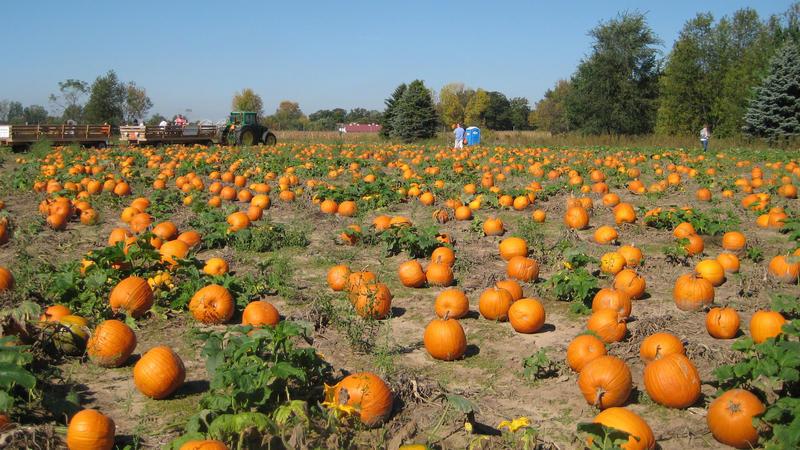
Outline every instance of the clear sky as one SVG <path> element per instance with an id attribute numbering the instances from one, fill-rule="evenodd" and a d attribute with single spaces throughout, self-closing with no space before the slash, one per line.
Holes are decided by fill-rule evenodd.
<path id="1" fill-rule="evenodd" d="M 307 114 L 320 109 L 337 107 L 383 109 L 383 100 L 400 83 L 419 78 L 435 89 L 454 81 L 529 99 L 532 105 L 560 78 L 567 78 L 590 48 L 589 29 L 623 11 L 642 11 L 663 43 L 664 54 L 668 52 L 685 21 L 701 11 L 711 11 L 717 18 L 749 5 L 763 16 L 786 11 L 791 0 L 707 0 L 633 1 L 629 0 L 477 1 L 300 1 L 278 2 L 254 1 L 135 1 L 43 0 L 3 2 L 0 32 L 0 98 L 48 106 L 48 95 L 57 90 L 57 82 L 70 77 L 89 81 L 113 68 L 123 81 L 133 81 L 145 88 L 155 105 L 152 111 L 169 116 L 190 109 L 189 119 L 221 119 L 227 114 L 234 91 L 250 86 L 263 97 L 266 113 L 271 113 L 282 99 L 296 100 Z"/>

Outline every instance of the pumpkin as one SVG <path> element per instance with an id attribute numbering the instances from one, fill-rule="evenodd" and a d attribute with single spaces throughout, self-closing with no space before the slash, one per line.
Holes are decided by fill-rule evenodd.
<path id="1" fill-rule="evenodd" d="M 453 319 L 458 319 L 464 317 L 469 311 L 469 302 L 464 292 L 459 289 L 451 288 L 452 289 L 447 289 L 439 293 L 435 301 L 435 311 L 437 316 L 441 318 L 447 315 Z"/>
<path id="2" fill-rule="evenodd" d="M 229 268 L 228 263 L 222 258 L 215 257 L 207 260 L 203 268 L 203 272 L 208 275 L 213 276 L 217 276 L 222 275 L 228 272 Z"/>
<path id="3" fill-rule="evenodd" d="M 512 301 L 516 301 L 522 298 L 524 294 L 522 288 L 518 282 L 514 280 L 510 279 L 505 279 L 507 280 L 502 280 L 495 283 L 495 286 L 506 290 L 510 293 L 512 297 Z"/>
<path id="4" fill-rule="evenodd" d="M 595 230 L 594 237 L 595 242 L 599 244 L 604 245 L 615 243 L 618 237 L 618 233 L 615 229 L 606 225 L 604 225 L 599 227 Z"/>
<path id="5" fill-rule="evenodd" d="M 187 244 L 190 248 L 194 247 L 200 243 L 202 239 L 200 234 L 197 231 L 191 230 L 180 233 L 177 238 L 177 239 L 182 241 Z"/>
<path id="6" fill-rule="evenodd" d="M 455 254 L 451 247 L 443 246 L 437 248 L 432 252 L 431 257 L 431 262 L 435 262 L 445 264 L 451 267 L 455 264 Z"/>
<path id="7" fill-rule="evenodd" d="M 636 220 L 636 213 L 633 207 L 630 203 L 619 203 L 614 207 L 613 211 L 616 225 L 619 225 L 625 223 L 634 223 Z"/>
<path id="8" fill-rule="evenodd" d="M 626 294 L 632 299 L 639 299 L 644 295 L 646 288 L 646 281 L 634 271 L 630 269 L 624 269 L 615 276 L 613 285 L 614 289 L 621 291 Z"/>
<path id="9" fill-rule="evenodd" d="M 483 291 L 479 298 L 479 311 L 483 317 L 489 320 L 505 321 L 508 317 L 508 311 L 513 301 L 511 294 L 507 290 L 497 287 L 493 287 Z"/>
<path id="10" fill-rule="evenodd" d="M 601 309 L 613 309 L 617 311 L 622 318 L 626 318 L 630 316 L 632 305 L 630 297 L 623 292 L 614 289 L 604 288 L 598 291 L 595 295 L 592 302 L 592 311 L 595 312 Z"/>
<path id="11" fill-rule="evenodd" d="M 454 212 L 454 217 L 458 220 L 464 221 L 472 219 L 472 209 L 467 206 L 458 206 Z"/>
<path id="12" fill-rule="evenodd" d="M 679 277 L 674 284 L 673 295 L 673 299 L 677 307 L 683 311 L 695 311 L 699 310 L 713 302 L 715 294 L 713 285 L 709 281 L 694 274 L 684 274 Z"/>
<path id="13" fill-rule="evenodd" d="M 453 271 L 450 265 L 438 262 L 433 262 L 428 265 L 424 275 L 430 285 L 435 286 L 442 286 L 444 287 L 452 285 L 454 278 Z"/>
<path id="14" fill-rule="evenodd" d="M 600 262 L 600 267 L 601 271 L 608 274 L 615 275 L 625 268 L 626 264 L 626 259 L 620 253 L 616 252 L 609 252 L 601 256 Z"/>
<path id="15" fill-rule="evenodd" d="M 195 292 L 189 303 L 189 309 L 195 319 L 206 324 L 218 324 L 227 322 L 233 316 L 235 303 L 230 293 L 225 287 L 216 284 L 212 284 L 202 288 Z"/>
<path id="16" fill-rule="evenodd" d="M 165 221 L 158 224 L 153 227 L 152 233 L 160 238 L 165 241 L 169 241 L 176 238 L 178 234 L 178 230 L 175 224 L 169 221 Z"/>
<path id="17" fill-rule="evenodd" d="M 701 261 L 696 265 L 695 270 L 698 276 L 707 280 L 715 287 L 720 286 L 725 280 L 725 269 L 716 259 L 707 259 L 702 261 Z"/>
<path id="18" fill-rule="evenodd" d="M 110 293 L 109 302 L 114 313 L 122 312 L 134 318 L 138 318 L 148 311 L 153 304 L 153 292 L 150 286 L 146 280 L 135 276 L 131 276 L 120 281 Z"/>
<path id="19" fill-rule="evenodd" d="M 426 282 L 426 275 L 422 268 L 421 264 L 416 259 L 402 263 L 398 268 L 398 275 L 402 284 L 407 287 L 422 287 Z"/>
<path id="20" fill-rule="evenodd" d="M 135 234 L 139 234 L 145 231 L 152 224 L 153 218 L 150 214 L 142 212 L 134 215 L 131 219 L 129 224 L 131 231 Z"/>
<path id="21" fill-rule="evenodd" d="M 664 332 L 660 332 L 647 336 L 640 345 L 640 349 L 639 353 L 641 358 L 646 362 L 653 361 L 672 354 L 684 354 L 685 350 L 684 346 L 680 339 L 671 333 Z"/>
<path id="22" fill-rule="evenodd" d="M 13 275 L 7 268 L 0 266 L 0 292 L 13 289 L 15 281 Z"/>
<path id="23" fill-rule="evenodd" d="M 606 308 L 594 311 L 587 321 L 587 329 L 594 332 L 605 343 L 619 342 L 623 339 L 627 331 L 626 322 L 617 309 Z"/>
<path id="24" fill-rule="evenodd" d="M 795 256 L 777 255 L 769 262 L 768 270 L 771 276 L 776 279 L 785 283 L 798 283 L 798 279 L 800 278 L 800 258 Z"/>
<path id="25" fill-rule="evenodd" d="M 242 230 L 248 228 L 250 225 L 250 220 L 246 213 L 239 211 L 231 214 L 227 217 L 226 221 L 229 225 L 228 230 L 230 232 L 234 232 Z"/>
<path id="26" fill-rule="evenodd" d="M 60 318 L 56 324 L 53 324 L 52 328 L 48 327 L 48 330 L 52 330 L 51 339 L 54 347 L 60 352 L 66 355 L 73 356 L 80 356 L 85 350 L 86 343 L 89 338 L 90 333 L 88 321 L 84 318 L 76 315 L 67 315 Z"/>
<path id="27" fill-rule="evenodd" d="M 508 262 L 506 272 L 509 277 L 526 282 L 530 282 L 538 278 L 539 270 L 539 266 L 537 261 L 533 259 L 518 255 L 511 258 Z"/>
<path id="28" fill-rule="evenodd" d="M 133 236 L 128 230 L 121 228 L 116 228 L 111 231 L 107 242 L 109 246 L 113 246 L 120 242 L 124 242 L 128 238 Z"/>
<path id="29" fill-rule="evenodd" d="M 722 248 L 730 252 L 737 252 L 744 249 L 747 241 L 745 236 L 741 232 L 735 231 L 731 231 L 724 234 L 722 238 Z"/>
<path id="30" fill-rule="evenodd" d="M 739 330 L 740 320 L 737 311 L 732 308 L 721 308 L 717 307 L 710 310 L 706 316 L 706 329 L 711 336 L 718 339 L 731 339 L 736 336 Z"/>
<path id="31" fill-rule="evenodd" d="M 87 342 L 87 352 L 92 361 L 96 364 L 102 367 L 119 367 L 125 363 L 133 352 L 137 344 L 136 336 L 132 329 L 127 325 L 119 320 L 107 320 L 98 325 Z"/>
<path id="32" fill-rule="evenodd" d="M 229 450 L 228 446 L 224 442 L 217 440 L 191 440 L 184 443 L 178 450 Z"/>
<path id="33" fill-rule="evenodd" d="M 724 253 L 719 254 L 716 259 L 720 264 L 723 268 L 725 272 L 734 273 L 739 272 L 740 267 L 740 263 L 739 259 L 735 254 L 722 252 Z"/>
<path id="34" fill-rule="evenodd" d="M 786 323 L 786 319 L 778 312 L 772 311 L 757 311 L 751 318 L 749 325 L 751 337 L 756 344 L 761 343 L 782 333 L 782 326 Z"/>
<path id="35" fill-rule="evenodd" d="M 567 347 L 566 360 L 571 369 L 577 372 L 581 371 L 583 367 L 591 361 L 607 353 L 605 344 L 595 336 L 590 334 L 582 334 L 573 339 Z"/>
<path id="36" fill-rule="evenodd" d="M 350 296 L 352 302 L 354 300 L 358 290 L 364 285 L 373 283 L 377 280 L 377 276 L 373 272 L 369 271 L 363 271 L 359 272 L 351 272 L 347 280 L 347 284 L 346 288 L 352 295 Z"/>
<path id="37" fill-rule="evenodd" d="M 602 410 L 611 407 L 621 406 L 627 401 L 632 389 L 632 378 L 630 370 L 626 363 L 618 357 L 607 355 L 596 358 L 587 363 L 580 371 L 578 378 L 578 385 L 587 403 Z"/>
<path id="38" fill-rule="evenodd" d="M 166 346 L 157 346 L 146 352 L 135 365 L 133 370 L 134 384 L 143 395 L 155 399 L 163 399 L 169 396 L 182 385 L 185 379 L 185 368 L 182 360 L 172 349 Z"/>
<path id="39" fill-rule="evenodd" d="M 631 435 L 626 443 L 621 445 L 622 450 L 650 450 L 656 448 L 656 442 L 651 428 L 642 418 L 635 413 L 623 407 L 611 407 L 602 411 L 593 419 L 593 423 L 599 423 L 607 427 L 615 429 Z"/>
<path id="40" fill-rule="evenodd" d="M 391 305 L 392 295 L 388 287 L 382 283 L 361 284 L 356 292 L 353 304 L 358 315 L 362 317 L 367 317 L 377 319 L 382 319 L 386 318 L 391 310 Z"/>
<path id="41" fill-rule="evenodd" d="M 506 261 L 508 261 L 515 256 L 527 256 L 528 252 L 527 242 L 523 239 L 518 237 L 510 237 L 503 240 L 499 245 L 500 256 Z"/>
<path id="42" fill-rule="evenodd" d="M 178 260 L 186 258 L 189 252 L 189 246 L 183 241 L 178 239 L 174 239 L 163 244 L 159 250 L 161 256 L 161 260 L 166 263 L 173 269 L 178 264 Z"/>
<path id="43" fill-rule="evenodd" d="M 587 227 L 589 223 L 589 217 L 588 213 L 584 207 L 580 206 L 572 206 L 567 209 L 564 218 L 564 222 L 568 227 L 572 229 L 581 230 Z"/>
<path id="44" fill-rule="evenodd" d="M 701 388 L 700 377 L 693 363 L 684 354 L 673 353 L 652 361 L 645 366 L 643 378 L 647 394 L 655 402 L 668 407 L 681 409 L 692 405 L 700 398 Z"/>
<path id="45" fill-rule="evenodd" d="M 529 334 L 535 333 L 541 329 L 545 322 L 546 315 L 545 310 L 539 300 L 528 298 L 523 298 L 512 303 L 508 311 L 508 320 L 516 332 Z"/>
<path id="46" fill-rule="evenodd" d="M 332 290 L 337 291 L 343 291 L 347 286 L 347 281 L 350 274 L 350 270 L 348 266 L 344 265 L 337 265 L 328 270 L 326 278 L 328 285 Z"/>
<path id="47" fill-rule="evenodd" d="M 66 441 L 68 450 L 109 450 L 114 447 L 115 433 L 115 424 L 113 420 L 99 411 L 92 409 L 83 409 L 74 415 L 71 419 L 67 428 Z"/>
<path id="48" fill-rule="evenodd" d="M 695 235 L 696 233 L 695 229 L 691 223 L 685 222 L 681 222 L 673 231 L 673 236 L 677 239 L 687 238 L 691 235 Z"/>
<path id="49" fill-rule="evenodd" d="M 756 447 L 760 434 L 753 424 L 753 418 L 764 413 L 766 409 L 760 399 L 750 392 L 742 389 L 733 389 L 725 392 L 710 403 L 707 413 L 707 425 L 714 438 L 721 443 L 737 448 L 744 449 Z"/>
<path id="50" fill-rule="evenodd" d="M 485 220 L 482 227 L 485 236 L 498 236 L 504 234 L 504 226 L 503 221 L 495 217 L 491 217 Z"/>
<path id="51" fill-rule="evenodd" d="M 40 316 L 39 320 L 43 322 L 55 322 L 59 321 L 63 317 L 72 314 L 70 309 L 63 305 L 57 304 L 49 307 L 45 309 L 44 313 Z"/>
<path id="52" fill-rule="evenodd" d="M 349 375 L 339 382 L 333 389 L 331 401 L 337 405 L 345 405 L 354 407 L 362 423 L 369 427 L 378 426 L 388 418 L 392 410 L 393 404 L 393 395 L 388 385 L 378 376 L 370 372 L 362 372 Z"/>
<path id="53" fill-rule="evenodd" d="M 242 325 L 248 325 L 256 327 L 265 326 L 273 326 L 278 324 L 280 320 L 280 316 L 278 310 L 270 303 L 266 301 L 261 300 L 250 302 L 243 311 L 242 318 Z"/>
<path id="54" fill-rule="evenodd" d="M 353 201 L 343 201 L 338 205 L 337 212 L 340 216 L 348 217 L 352 217 L 356 213 L 357 209 L 356 203 Z"/>
<path id="55" fill-rule="evenodd" d="M 452 361 L 461 358 L 464 354 L 467 346 L 465 333 L 461 325 L 457 320 L 452 318 L 446 313 L 444 317 L 435 319 L 430 322 L 425 329 L 423 338 L 425 347 L 429 354 L 435 359 L 447 361 Z"/>
<path id="56" fill-rule="evenodd" d="M 688 241 L 684 246 L 685 251 L 686 251 L 688 256 L 693 256 L 698 255 L 703 253 L 704 249 L 704 243 L 703 239 L 698 235 L 694 234 L 686 237 Z"/>
<path id="57" fill-rule="evenodd" d="M 541 223 L 545 222 L 546 218 L 546 212 L 540 209 L 536 209 L 538 210 L 533 211 L 532 216 L 531 216 L 533 221 L 537 223 Z"/>

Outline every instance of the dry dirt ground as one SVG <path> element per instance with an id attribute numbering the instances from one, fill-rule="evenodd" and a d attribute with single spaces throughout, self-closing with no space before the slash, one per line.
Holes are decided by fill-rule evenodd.
<path id="1" fill-rule="evenodd" d="M 402 442 L 429 442 L 445 448 L 465 448 L 477 438 L 465 431 L 463 419 L 436 396 L 441 393 L 459 394 L 477 405 L 476 421 L 493 429 L 502 421 L 526 415 L 537 430 L 541 448 L 576 448 L 581 446 L 575 424 L 592 419 L 598 411 L 586 403 L 577 387 L 577 376 L 562 363 L 567 345 L 584 328 L 585 318 L 570 314 L 566 304 L 550 296 L 542 281 L 524 285 L 525 296 L 541 298 L 548 314 L 543 331 L 529 335 L 515 333 L 509 324 L 486 321 L 476 313 L 479 292 L 505 277 L 505 265 L 496 251 L 500 238 L 482 236 L 470 230 L 470 222 L 452 221 L 439 227 L 455 236 L 457 285 L 467 293 L 473 312 L 462 321 L 469 346 L 466 358 L 452 362 L 434 361 L 423 348 L 422 337 L 425 326 L 434 317 L 433 302 L 441 288 L 406 289 L 397 280 L 396 269 L 408 256 L 384 257 L 382 244 L 347 246 L 336 243 L 336 237 L 347 224 L 362 222 L 366 227 L 377 214 L 406 215 L 418 224 L 431 224 L 430 208 L 413 201 L 379 211 L 362 211 L 359 218 L 351 219 L 323 215 L 314 206 L 300 202 L 289 204 L 275 200 L 265 215 L 273 221 L 307 229 L 310 245 L 304 248 L 286 248 L 277 252 L 291 262 L 291 284 L 297 288 L 298 298 L 267 297 L 287 319 L 311 320 L 314 302 L 333 294 L 325 284 L 325 273 L 330 266 L 342 263 L 376 272 L 394 293 L 392 316 L 376 325 L 368 351 L 353 349 L 343 331 L 333 325 L 317 328 L 312 345 L 342 374 L 370 369 L 386 377 L 398 394 L 397 407 L 389 423 L 377 431 L 364 431 L 356 440 L 358 447 L 391 448 Z M 197 410 L 198 400 L 209 383 L 198 344 L 191 331 L 198 326 L 186 312 L 168 318 L 151 316 L 139 323 L 137 350 L 128 365 L 117 369 L 101 369 L 84 360 L 74 359 L 61 365 L 66 383 L 74 385 L 84 407 L 98 408 L 116 420 L 119 443 L 146 448 L 161 447 L 180 434 L 188 416 Z M 712 371 L 716 366 L 735 360 L 730 341 L 712 339 L 706 332 L 703 312 L 685 313 L 676 309 L 670 296 L 675 278 L 691 269 L 700 258 L 690 259 L 688 267 L 666 261 L 661 249 L 672 242 L 671 232 L 634 225 L 620 228 L 620 242 L 640 245 L 646 257 L 640 271 L 647 282 L 647 298 L 635 301 L 627 339 L 610 346 L 609 352 L 626 360 L 632 371 L 636 388 L 627 405 L 649 422 L 662 449 L 724 448 L 706 432 L 704 398 L 687 410 L 673 410 L 655 404 L 643 393 L 642 364 L 638 356 L 638 345 L 647 334 L 669 330 L 687 342 L 687 352 L 700 371 L 705 396 L 713 394 Z M 103 205 L 101 225 L 90 227 L 72 223 L 64 233 L 43 229 L 26 242 L 14 240 L 0 248 L 0 265 L 12 268 L 20 245 L 37 257 L 60 261 L 75 260 L 87 251 L 101 247 L 118 221 L 121 206 Z M 155 345 L 170 345 L 184 360 L 187 371 L 186 384 L 170 399 L 158 401 L 145 398 L 133 386 L 131 371 L 136 357 Z M 732 277 L 716 291 L 715 304 L 735 306 L 740 312 L 744 330 L 753 311 L 767 306 L 770 293 L 790 290 L 766 279 L 765 265 L 743 260 L 741 274 Z M 547 251 L 565 234 L 562 219 L 566 194 L 560 194 L 534 206 L 548 212 L 543 241 L 528 244 Z M 596 199 L 590 228 L 571 237 L 576 247 L 596 258 L 613 248 L 592 243 L 594 228 L 613 223 L 613 214 Z M 684 188 L 655 199 L 622 193 L 623 200 L 646 208 L 690 204 L 702 210 L 716 206 L 693 201 L 694 185 L 690 182 Z M 767 259 L 785 247 L 785 237 L 776 232 L 755 227 L 753 215 L 743 215 L 741 230 L 762 248 Z M 8 210 L 21 225 L 38 221 L 37 197 L 30 193 L 2 192 Z M 556 376 L 536 382 L 523 378 L 523 359 L 544 348 L 560 369 Z M 199 253 L 199 259 L 221 255 L 228 259 L 234 272 L 250 273 L 255 262 L 273 255 L 237 253 L 227 248 Z M 515 233 L 519 221 L 529 217 L 533 207 L 522 212 L 478 210 L 476 216 L 482 219 L 494 213 L 504 220 L 508 236 Z M 561 267 L 561 254 L 549 253 L 541 268 L 540 279 L 547 279 Z M 714 258 L 721 250 L 719 237 L 706 237 L 705 254 Z M 497 448 L 507 445 L 497 437 L 485 445 Z M 186 219 L 178 214 L 173 219 L 182 230 Z"/>

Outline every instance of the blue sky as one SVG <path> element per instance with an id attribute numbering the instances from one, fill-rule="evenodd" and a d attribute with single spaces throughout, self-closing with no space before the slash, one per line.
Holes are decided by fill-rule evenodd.
<path id="1" fill-rule="evenodd" d="M 383 100 L 399 83 L 419 78 L 435 89 L 454 81 L 529 99 L 532 104 L 560 78 L 568 77 L 591 46 L 587 31 L 621 11 L 644 11 L 652 28 L 664 42 L 663 51 L 667 53 L 685 21 L 701 11 L 711 11 L 717 18 L 749 5 L 763 16 L 786 11 L 791 0 L 629 1 L 624 0 L 548 1 L 343 1 L 269 2 L 153 1 L 115 2 L 45 0 L 33 2 L 10 2 L 2 8 L 0 98 L 48 106 L 47 96 L 57 90 L 57 82 L 70 77 L 89 81 L 113 68 L 123 81 L 133 81 L 145 88 L 156 106 L 150 111 L 170 115 L 190 109 L 189 119 L 219 119 L 226 115 L 234 91 L 250 86 L 263 97 L 266 113 L 271 113 L 282 99 L 296 100 L 307 114 L 323 108 L 351 107 L 383 108 Z"/>

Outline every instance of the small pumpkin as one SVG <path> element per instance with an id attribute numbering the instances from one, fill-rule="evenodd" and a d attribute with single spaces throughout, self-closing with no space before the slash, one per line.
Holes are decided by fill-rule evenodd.
<path id="1" fill-rule="evenodd" d="M 626 294 L 632 299 L 639 299 L 644 295 L 646 288 L 646 283 L 644 279 L 634 271 L 630 269 L 624 269 L 615 276 L 613 285 L 614 289 L 621 291 Z"/>
<path id="2" fill-rule="evenodd" d="M 132 329 L 122 321 L 113 320 L 107 320 L 98 325 L 87 342 L 87 352 L 92 361 L 96 364 L 102 367 L 119 367 L 125 363 L 133 352 L 137 344 L 136 336 Z"/>
<path id="3" fill-rule="evenodd" d="M 737 252 L 742 250 L 745 248 L 747 241 L 746 237 L 741 232 L 735 231 L 731 231 L 725 233 L 722 238 L 722 248 L 730 252 Z"/>
<path id="4" fill-rule="evenodd" d="M 740 263 L 739 259 L 735 254 L 723 252 L 718 255 L 716 259 L 720 264 L 723 268 L 725 272 L 732 273 L 738 273 L 740 268 Z"/>
<path id="5" fill-rule="evenodd" d="M 242 325 L 248 325 L 256 327 L 267 326 L 273 326 L 278 324 L 280 320 L 280 315 L 276 307 L 269 302 L 261 300 L 249 302 L 243 311 L 242 318 Z"/>
<path id="6" fill-rule="evenodd" d="M 506 321 L 508 317 L 508 312 L 513 301 L 511 294 L 507 290 L 497 287 L 493 287 L 483 291 L 479 298 L 479 310 L 482 316 L 489 320 Z"/>
<path id="7" fill-rule="evenodd" d="M 627 331 L 625 320 L 621 315 L 617 309 L 604 308 L 593 312 L 589 318 L 587 324 L 587 329 L 594 332 L 605 343 L 619 342 L 623 339 Z"/>
<path id="8" fill-rule="evenodd" d="M 423 338 L 425 347 L 429 354 L 435 359 L 447 361 L 452 361 L 461 358 L 465 353 L 467 344 L 465 332 L 458 320 L 452 318 L 446 313 L 444 317 L 435 319 L 430 322 L 425 329 Z"/>
<path id="9" fill-rule="evenodd" d="M 617 311 L 622 318 L 629 318 L 632 308 L 632 303 L 630 297 L 623 292 L 615 289 L 603 288 L 598 291 L 595 295 L 592 302 L 592 311 L 596 312 L 601 309 L 613 309 Z"/>
<path id="10" fill-rule="evenodd" d="M 92 409 L 83 409 L 74 415 L 71 419 L 67 428 L 66 443 L 69 450 L 110 450 L 114 445 L 116 427 L 114 421 L 109 417 L 99 411 Z"/>
<path id="11" fill-rule="evenodd" d="M 674 284 L 673 295 L 673 299 L 677 307 L 683 311 L 697 311 L 712 303 L 714 299 L 715 293 L 712 283 L 706 279 L 702 278 L 695 274 L 684 274 L 679 277 Z"/>
<path id="12" fill-rule="evenodd" d="M 577 372 L 581 371 L 583 367 L 591 361 L 599 357 L 607 354 L 606 346 L 602 341 L 595 336 L 590 334 L 582 334 L 573 339 L 567 347 L 566 360 L 571 369 Z"/>
<path id="13" fill-rule="evenodd" d="M 376 319 L 384 319 L 389 315 L 391 308 L 392 295 L 388 287 L 382 283 L 361 284 L 355 293 L 355 298 L 353 304 L 358 315 L 362 317 L 368 317 Z"/>
<path id="14" fill-rule="evenodd" d="M 179 450 L 229 450 L 229 448 L 224 442 L 217 440 L 191 440 L 186 442 L 181 446 Z"/>
<path id="15" fill-rule="evenodd" d="M 617 249 L 617 253 L 621 254 L 625 258 L 626 266 L 630 268 L 633 267 L 638 266 L 643 258 L 643 254 L 640 249 L 632 245 L 623 245 Z"/>
<path id="16" fill-rule="evenodd" d="M 732 308 L 723 308 L 718 307 L 710 309 L 706 316 L 706 329 L 711 336 L 717 339 L 732 339 L 738 333 L 740 324 L 740 319 L 736 310 Z"/>
<path id="17" fill-rule="evenodd" d="M 206 324 L 218 324 L 227 322 L 233 316 L 235 305 L 233 298 L 230 293 L 225 287 L 216 284 L 212 284 L 202 288 L 195 292 L 189 303 L 189 309 L 195 319 Z"/>
<path id="18" fill-rule="evenodd" d="M 520 280 L 520 281 L 529 282 L 536 280 L 538 278 L 539 270 L 539 266 L 537 261 L 533 259 L 518 255 L 511 258 L 508 262 L 506 272 L 509 277 Z"/>
<path id="19" fill-rule="evenodd" d="M 214 257 L 208 259 L 205 264 L 203 268 L 203 272 L 208 275 L 213 276 L 217 276 L 222 275 L 228 272 L 229 268 L 228 263 L 222 258 Z"/>
<path id="20" fill-rule="evenodd" d="M 530 298 L 524 298 L 513 302 L 508 311 L 508 320 L 516 332 L 529 334 L 535 333 L 541 329 L 545 322 L 546 314 L 544 308 L 539 300 Z"/>
<path id="21" fill-rule="evenodd" d="M 617 252 L 609 252 L 602 255 L 600 262 L 600 270 L 604 273 L 615 275 L 625 268 L 627 262 L 623 255 Z"/>
<path id="22" fill-rule="evenodd" d="M 610 244 L 615 243 L 618 237 L 618 232 L 612 227 L 605 225 L 599 227 L 595 230 L 594 237 L 595 242 L 602 245 L 606 245 Z"/>
<path id="23" fill-rule="evenodd" d="M 707 421 L 708 427 L 715 439 L 723 444 L 742 449 L 753 448 L 758 444 L 759 433 L 753 424 L 753 418 L 762 414 L 766 409 L 764 404 L 751 392 L 741 389 L 733 389 L 725 392 L 710 403 L 707 413 Z"/>
<path id="24" fill-rule="evenodd" d="M 515 256 L 527 256 L 528 252 L 527 242 L 523 239 L 518 237 L 510 237 L 503 240 L 499 245 L 500 256 L 506 261 L 510 260 Z"/>
<path id="25" fill-rule="evenodd" d="M 420 263 L 414 259 L 401 264 L 398 268 L 398 275 L 401 282 L 404 286 L 417 288 L 424 286 L 427 280 L 426 275 Z"/>
<path id="26" fill-rule="evenodd" d="M 362 423 L 368 427 L 376 427 L 385 421 L 391 413 L 393 405 L 393 394 L 388 385 L 378 376 L 370 372 L 362 372 L 349 375 L 334 386 L 331 395 L 330 401 L 337 405 L 345 405 L 354 407 Z"/>
<path id="27" fill-rule="evenodd" d="M 511 279 L 505 279 L 507 280 L 502 280 L 495 283 L 495 286 L 506 290 L 510 293 L 512 297 L 512 301 L 516 301 L 522 298 L 524 294 L 522 286 L 516 281 Z"/>
<path id="28" fill-rule="evenodd" d="M 632 378 L 630 370 L 626 363 L 618 357 L 607 355 L 596 358 L 586 364 L 580 372 L 578 379 L 578 385 L 587 403 L 600 409 L 621 406 L 627 401 L 632 389 Z"/>
<path id="29" fill-rule="evenodd" d="M 505 232 L 504 225 L 502 220 L 494 217 L 490 217 L 485 220 L 482 226 L 483 231 L 486 236 L 497 236 L 501 235 Z"/>
<path id="30" fill-rule="evenodd" d="M 343 291 L 347 286 L 347 281 L 350 274 L 350 270 L 348 266 L 344 265 L 336 265 L 328 270 L 326 278 L 328 285 L 332 290 L 337 291 Z"/>
<path id="31" fill-rule="evenodd" d="M 455 264 L 455 254 L 451 247 L 445 246 L 436 248 L 431 255 L 431 262 L 433 262 L 445 264 L 451 267 Z"/>
<path id="32" fill-rule="evenodd" d="M 435 311 L 438 317 L 442 318 L 448 315 L 453 319 L 458 319 L 464 317 L 469 311 L 469 302 L 466 296 L 462 290 L 454 288 L 447 289 L 438 294 L 435 301 Z"/>
<path id="33" fill-rule="evenodd" d="M 585 229 L 589 223 L 589 215 L 586 209 L 581 206 L 576 205 L 568 208 L 564 217 L 564 222 L 569 228 L 579 230 Z"/>
<path id="34" fill-rule="evenodd" d="M 646 362 L 654 361 L 671 354 L 684 354 L 685 350 L 684 345 L 678 337 L 670 333 L 664 332 L 659 332 L 648 336 L 644 339 L 640 345 L 640 357 Z"/>
<path id="35" fill-rule="evenodd" d="M 425 277 L 430 285 L 446 287 L 453 284 L 454 278 L 452 267 L 444 263 L 432 262 L 428 266 L 425 272 Z"/>
<path id="36" fill-rule="evenodd" d="M 693 405 L 700 396 L 701 390 L 700 376 L 692 362 L 684 354 L 674 353 L 650 362 L 644 368 L 644 382 L 647 394 L 655 402 L 668 407 L 681 409 Z"/>
<path id="37" fill-rule="evenodd" d="M 716 259 L 706 259 L 698 263 L 695 268 L 697 275 L 707 280 L 715 287 L 721 286 L 725 280 L 725 269 Z"/>
<path id="38" fill-rule="evenodd" d="M 757 311 L 751 318 L 749 325 L 751 337 L 756 344 L 761 343 L 782 333 L 782 326 L 786 323 L 786 319 L 778 312 L 774 311 Z"/>
<path id="39" fill-rule="evenodd" d="M 12 273 L 7 268 L 0 266 L 0 292 L 9 290 L 13 289 L 15 281 Z"/>
<path id="40" fill-rule="evenodd" d="M 172 349 L 166 346 L 157 346 L 146 352 L 135 365 L 133 371 L 134 383 L 139 391 L 145 396 L 155 399 L 163 399 L 169 396 L 182 385 L 185 379 L 185 368 L 182 360 Z"/>

